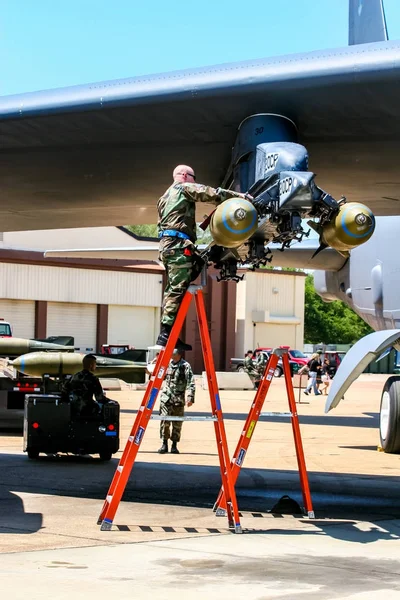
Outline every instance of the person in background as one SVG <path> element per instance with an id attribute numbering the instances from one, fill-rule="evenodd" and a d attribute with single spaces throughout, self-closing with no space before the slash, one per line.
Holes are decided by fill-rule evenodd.
<path id="1" fill-rule="evenodd" d="M 262 378 L 264 374 L 265 369 L 268 359 L 267 355 L 265 352 L 256 350 L 256 358 L 255 363 L 256 375 L 254 384 L 257 390 L 259 386 Z"/>
<path id="2" fill-rule="evenodd" d="M 330 369 L 330 362 L 329 358 L 326 357 L 323 362 L 321 372 L 321 381 L 323 385 L 322 389 L 320 390 L 319 390 L 323 395 L 327 395 L 330 383 L 330 377 L 329 373 Z"/>
<path id="3" fill-rule="evenodd" d="M 184 417 L 185 405 L 189 407 L 194 404 L 195 394 L 195 382 L 192 369 L 189 363 L 182 358 L 182 352 L 178 349 L 174 349 L 170 363 L 161 389 L 160 404 L 160 414 L 167 419 L 160 422 L 160 436 L 162 440 L 162 445 L 157 453 L 163 454 L 168 453 L 168 439 L 172 440 L 171 453 L 180 454 L 177 445 L 181 437 L 182 421 L 168 421 L 168 416 Z M 185 393 L 187 393 L 187 397 L 185 402 Z M 170 430 L 172 422 L 172 434 Z"/>
<path id="4" fill-rule="evenodd" d="M 309 371 L 308 376 L 309 374 L 309 381 L 306 390 L 303 392 L 308 396 L 312 388 L 315 395 L 321 395 L 321 392 L 319 392 L 317 382 L 317 378 L 322 368 L 320 358 L 320 354 L 316 352 L 311 356 L 310 360 L 307 364 Z"/>
<path id="5" fill-rule="evenodd" d="M 73 375 L 70 379 L 66 381 L 62 389 L 62 400 L 71 402 L 71 409 L 74 414 L 85 416 L 91 416 L 100 414 L 103 404 L 110 402 L 105 396 L 100 382 L 98 378 L 94 373 L 96 369 L 96 356 L 89 354 L 84 357 L 82 363 L 83 369 Z"/>
<path id="6" fill-rule="evenodd" d="M 256 375 L 256 371 L 255 366 L 253 359 L 253 350 L 248 350 L 245 356 L 244 363 L 244 370 L 248 375 L 253 383 L 254 385 L 254 376 Z"/>

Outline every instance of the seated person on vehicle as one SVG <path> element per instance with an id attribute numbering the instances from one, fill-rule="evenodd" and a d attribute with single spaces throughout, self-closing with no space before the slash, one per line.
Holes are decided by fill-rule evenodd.
<path id="1" fill-rule="evenodd" d="M 109 402 L 104 393 L 98 377 L 94 373 L 96 366 L 96 357 L 90 354 L 83 357 L 83 369 L 71 377 L 64 385 L 62 391 L 62 399 L 71 402 L 71 411 L 73 415 L 88 416 L 100 415 L 102 409 L 102 405 Z"/>

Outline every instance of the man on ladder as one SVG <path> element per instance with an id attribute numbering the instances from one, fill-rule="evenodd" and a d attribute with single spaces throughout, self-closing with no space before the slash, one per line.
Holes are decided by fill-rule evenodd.
<path id="1" fill-rule="evenodd" d="M 184 417 L 185 403 L 185 392 L 187 392 L 186 406 L 190 407 L 194 403 L 195 393 L 195 383 L 192 369 L 189 363 L 182 358 L 182 354 L 178 349 L 174 349 L 170 363 L 165 376 L 160 398 L 160 415 L 180 417 Z M 166 420 L 160 422 L 160 436 L 162 440 L 162 445 L 157 453 L 163 454 L 168 453 L 168 439 L 172 440 L 171 453 L 179 454 L 177 444 L 180 440 L 183 421 L 172 421 L 172 434 L 170 433 L 171 421 Z"/>
<path id="2" fill-rule="evenodd" d="M 233 191 L 219 188 L 215 189 L 211 187 L 195 183 L 196 177 L 193 169 L 186 165 L 178 165 L 173 172 L 173 183 L 158 201 L 158 224 L 160 243 L 160 259 L 163 263 L 166 271 L 167 283 L 163 297 L 161 323 L 161 329 L 156 344 L 164 347 L 167 342 L 181 302 L 191 282 L 195 280 L 200 273 L 204 263 L 195 246 L 196 238 L 196 222 L 195 218 L 196 202 L 203 202 L 217 205 L 227 199 L 234 197 L 239 197 L 252 200 L 251 196 Z M 189 351 L 193 348 L 178 338 L 177 347 L 183 351 Z"/>

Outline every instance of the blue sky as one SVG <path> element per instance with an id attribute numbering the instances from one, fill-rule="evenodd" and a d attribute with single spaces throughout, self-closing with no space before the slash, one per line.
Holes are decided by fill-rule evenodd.
<path id="1" fill-rule="evenodd" d="M 135 0 L 1 0 L 0 23 L 0 95 L 10 94 L 193 67 L 211 64 L 343 46 L 347 45 L 348 0 L 250 0 L 246 2 L 235 0 L 201 0 L 197 3 L 178 0 L 149 0 L 145 2 Z M 400 39 L 400 0 L 384 0 L 390 39 Z"/>

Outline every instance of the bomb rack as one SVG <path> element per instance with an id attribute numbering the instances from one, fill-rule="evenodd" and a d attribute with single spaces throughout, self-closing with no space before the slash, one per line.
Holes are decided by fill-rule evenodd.
<path id="1" fill-rule="evenodd" d="M 228 447 L 212 352 L 204 301 L 202 286 L 194 286 L 189 287 L 183 299 L 165 349 L 160 352 L 154 371 L 149 382 L 122 455 L 113 478 L 98 520 L 101 530 L 111 530 L 114 518 L 128 481 L 149 421 L 151 416 L 175 346 L 190 305 L 194 297 L 195 302 L 203 355 L 206 371 L 214 426 L 218 452 L 224 498 L 224 504 L 229 526 L 236 533 L 242 533 L 233 478 L 231 471 Z"/>

